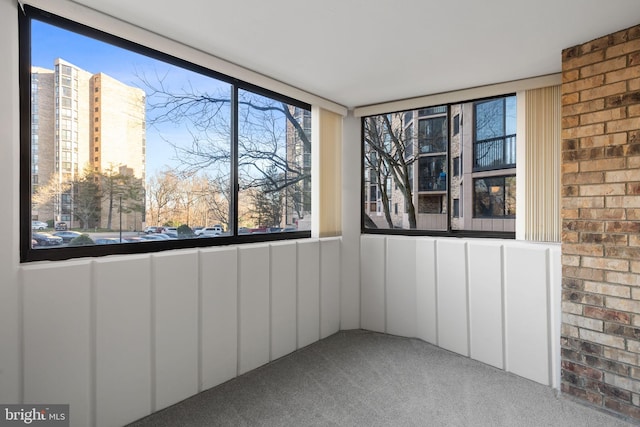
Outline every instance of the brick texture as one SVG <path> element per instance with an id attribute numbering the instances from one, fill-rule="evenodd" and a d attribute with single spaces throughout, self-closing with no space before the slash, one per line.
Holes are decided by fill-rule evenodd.
<path id="1" fill-rule="evenodd" d="M 562 392 L 630 418 L 640 421 L 640 25 L 562 51 L 562 124 L 562 282 Z"/>

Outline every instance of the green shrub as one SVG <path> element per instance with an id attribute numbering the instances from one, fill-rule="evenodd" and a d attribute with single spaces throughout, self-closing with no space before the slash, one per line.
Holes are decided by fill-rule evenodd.
<path id="1" fill-rule="evenodd" d="M 187 225 L 183 224 L 178 227 L 177 228 L 177 233 L 179 238 L 188 238 L 193 237 L 196 235 L 195 234 L 191 228 Z"/>
<path id="2" fill-rule="evenodd" d="M 74 238 L 70 241 L 68 246 L 79 246 L 90 245 L 94 245 L 95 243 L 90 237 L 88 234 L 81 234 L 81 235 Z"/>

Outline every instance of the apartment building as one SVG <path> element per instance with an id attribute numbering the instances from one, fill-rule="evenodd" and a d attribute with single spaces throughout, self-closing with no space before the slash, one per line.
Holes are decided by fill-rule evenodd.
<path id="1" fill-rule="evenodd" d="M 375 227 L 435 231 L 461 230 L 515 232 L 516 188 L 516 120 L 515 95 L 492 99 L 424 108 L 364 119 L 369 123 L 365 124 L 365 170 L 364 213 Z"/>
<path id="2" fill-rule="evenodd" d="M 311 112 L 301 108 L 290 106 L 289 110 L 292 118 L 303 129 L 298 129 L 291 120 L 287 120 L 286 129 L 286 155 L 288 166 L 292 173 L 289 179 L 297 181 L 299 174 L 307 177 L 286 187 L 284 196 L 283 219 L 282 224 L 287 227 L 303 230 L 311 230 L 311 224 L 311 123 Z M 301 130 L 304 136 L 299 135 Z"/>
<path id="3" fill-rule="evenodd" d="M 70 227 L 83 227 L 74 210 L 75 189 L 73 184 L 87 173 L 86 167 L 95 174 L 127 175 L 143 183 L 145 176 L 145 95 L 143 90 L 126 85 L 102 73 L 93 74 L 59 58 L 54 61 L 53 70 L 34 65 L 32 73 L 32 194 L 37 195 L 41 188 L 48 193 L 46 197 L 37 197 L 41 203 L 34 204 L 32 215 L 34 220 L 64 222 Z M 107 227 L 110 199 L 102 194 L 100 208 L 95 218 L 87 227 Z M 140 213 L 127 212 L 123 217 L 123 229 L 140 229 L 144 216 Z"/>

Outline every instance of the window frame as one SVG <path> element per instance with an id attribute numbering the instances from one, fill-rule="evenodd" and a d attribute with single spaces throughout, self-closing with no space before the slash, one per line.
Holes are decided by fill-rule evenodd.
<path id="1" fill-rule="evenodd" d="M 513 178 L 515 184 L 516 175 L 512 174 L 502 174 L 500 175 L 492 175 L 481 177 L 477 177 L 472 179 L 473 197 L 473 208 L 472 217 L 476 219 L 515 219 L 515 215 L 509 215 L 505 214 L 501 215 L 478 215 L 476 211 L 477 194 L 476 189 L 476 185 L 477 181 L 482 180 L 494 180 L 498 179 L 501 180 L 500 188 L 502 191 L 502 196 L 505 201 L 503 201 L 503 212 L 506 208 L 507 186 L 507 178 Z"/>
<path id="2" fill-rule="evenodd" d="M 505 92 L 477 98 L 465 98 L 458 100 L 420 106 L 412 106 L 409 110 L 405 109 L 373 114 L 361 115 L 360 120 L 361 152 L 361 192 L 362 198 L 360 206 L 360 222 L 361 234 L 420 236 L 442 237 L 516 239 L 516 232 L 477 230 L 452 230 L 452 215 L 447 212 L 447 230 L 411 229 L 389 228 L 366 228 L 364 209 L 365 200 L 363 191 L 365 171 L 365 120 L 370 117 L 378 116 L 384 114 L 391 114 L 402 113 L 403 115 L 409 111 L 417 111 L 446 105 L 446 115 L 448 125 L 453 119 L 451 106 L 461 104 L 486 102 L 494 99 L 515 96 L 517 101 L 517 92 L 505 91 Z M 452 205 L 451 185 L 452 173 L 447 173 L 446 180 L 447 202 Z M 451 158 L 451 133 L 449 129 L 446 144 L 446 153 L 447 163 Z M 472 130 L 475 146 L 475 122 Z M 464 172 L 460 164 L 460 174 Z M 515 167 L 517 177 L 517 163 Z M 499 219 L 508 218 L 506 217 L 500 217 Z"/>
<path id="3" fill-rule="evenodd" d="M 238 90 L 241 89 L 312 112 L 310 104 L 194 63 L 173 55 L 97 29 L 90 26 L 29 5 L 25 5 L 18 12 L 19 44 L 19 69 L 20 163 L 19 212 L 20 263 L 45 260 L 54 261 L 85 257 L 96 257 L 117 254 L 131 254 L 150 253 L 183 248 L 195 248 L 307 238 L 311 237 L 311 230 L 258 234 L 252 235 L 238 234 L 238 159 L 237 155 L 238 139 Z M 136 244 L 126 243 L 110 245 L 94 245 L 75 247 L 36 249 L 31 248 L 31 191 L 32 187 L 31 116 L 31 23 L 33 19 L 131 51 L 229 84 L 232 88 L 231 111 L 231 121 L 233 128 L 231 139 L 231 190 L 230 227 L 231 235 L 208 238 L 161 241 L 152 241 Z"/>

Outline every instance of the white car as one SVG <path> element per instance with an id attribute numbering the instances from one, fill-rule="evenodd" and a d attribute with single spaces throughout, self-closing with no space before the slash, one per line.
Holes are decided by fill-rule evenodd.
<path id="1" fill-rule="evenodd" d="M 44 230 L 48 228 L 48 224 L 46 222 L 38 221 L 32 221 L 32 229 L 35 230 Z"/>
<path id="2" fill-rule="evenodd" d="M 221 226 L 217 225 L 216 226 L 210 227 L 206 227 L 202 229 L 195 231 L 196 236 L 207 237 L 212 237 L 221 235 L 224 231 Z"/>

